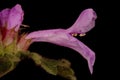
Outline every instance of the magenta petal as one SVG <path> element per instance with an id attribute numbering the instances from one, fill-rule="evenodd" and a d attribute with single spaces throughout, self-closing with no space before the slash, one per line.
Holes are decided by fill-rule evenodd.
<path id="1" fill-rule="evenodd" d="M 8 20 L 8 27 L 6 28 L 11 29 L 15 27 L 16 27 L 15 30 L 17 31 L 19 28 L 23 20 L 23 17 L 24 13 L 20 5 L 18 4 L 10 10 L 10 12 Z"/>
<path id="2" fill-rule="evenodd" d="M 76 21 L 68 30 L 68 32 L 75 33 L 85 33 L 92 29 L 95 25 L 95 21 L 97 17 L 96 13 L 94 13 L 96 12 L 92 10 L 94 9 L 87 9 L 83 11 L 80 15 Z"/>
<path id="3" fill-rule="evenodd" d="M 29 34 L 28 35 L 26 38 L 27 39 L 32 39 L 34 43 L 35 42 L 37 41 L 40 42 L 48 42 L 58 45 L 70 48 L 78 52 L 88 61 L 88 65 L 91 73 L 93 72 L 93 67 L 95 60 L 95 53 L 89 48 L 84 44 L 72 36 L 65 31 L 67 30 L 59 29 L 54 29 L 52 30 L 46 30 L 33 32 Z"/>
<path id="4" fill-rule="evenodd" d="M 23 20 L 23 17 L 24 13 L 20 5 L 18 3 L 16 6 L 11 9 L 5 9 L 0 12 L 0 28 L 2 26 L 3 27 L 7 27 L 7 29 L 10 29 L 15 28 L 15 31 L 19 31 L 18 30 Z"/>
<path id="5" fill-rule="evenodd" d="M 1 11 L 0 14 L 0 27 L 5 27 L 8 20 L 9 15 L 10 11 L 10 9 L 5 9 Z"/>

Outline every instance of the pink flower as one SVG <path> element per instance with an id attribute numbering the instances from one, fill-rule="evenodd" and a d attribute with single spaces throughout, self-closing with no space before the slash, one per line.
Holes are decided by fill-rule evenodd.
<path id="1" fill-rule="evenodd" d="M 35 31 L 31 33 L 29 33 L 26 37 L 26 39 L 32 39 L 32 42 L 47 42 L 62 46 L 70 48 L 76 51 L 82 55 L 87 61 L 88 62 L 88 66 L 90 70 L 91 74 L 93 71 L 93 67 L 95 60 L 95 53 L 93 51 L 80 41 L 72 36 L 72 34 L 83 34 L 87 32 L 93 28 L 95 24 L 95 20 L 97 17 L 94 11 L 92 10 L 94 9 L 87 9 L 83 11 L 80 15 L 76 21 L 70 28 L 66 29 L 57 29 L 45 30 Z"/>

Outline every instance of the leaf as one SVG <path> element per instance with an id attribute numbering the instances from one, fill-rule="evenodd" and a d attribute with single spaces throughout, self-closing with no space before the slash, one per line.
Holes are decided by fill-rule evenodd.
<path id="1" fill-rule="evenodd" d="M 3 55 L 5 56 L 0 56 L 0 77 L 4 76 L 5 75 L 14 69 L 19 61 L 21 61 L 15 56 L 14 56 L 7 54 Z"/>
<path id="2" fill-rule="evenodd" d="M 36 65 L 41 66 L 44 70 L 50 74 L 55 75 L 57 75 L 57 67 L 58 61 L 56 60 L 50 59 L 43 57 L 40 55 L 36 53 L 30 52 L 32 53 L 28 55 L 35 63 Z"/>
<path id="3" fill-rule="evenodd" d="M 74 75 L 74 71 L 69 67 L 62 66 L 58 66 L 57 71 L 58 69 L 58 75 L 65 78 L 69 80 L 76 80 L 76 77 Z"/>
<path id="4" fill-rule="evenodd" d="M 8 60 L 5 58 L 1 58 L 0 56 L 0 77 L 1 77 L 10 71 L 10 69 L 12 65 L 12 63 Z"/>
<path id="5" fill-rule="evenodd" d="M 75 77 L 73 69 L 70 67 L 71 65 L 69 61 L 64 59 L 63 59 L 61 60 L 60 60 L 57 68 L 58 72 L 58 75 L 65 78 L 69 80 L 76 80 L 76 77 Z"/>
<path id="6" fill-rule="evenodd" d="M 7 58 L 3 58 L 5 57 L 1 58 L 0 59 L 0 77 L 4 76 L 4 75 L 13 70 L 14 66 L 14 63 Z"/>
<path id="7" fill-rule="evenodd" d="M 29 56 L 32 60 L 33 58 L 33 60 L 36 64 L 37 65 L 41 66 L 44 70 L 50 74 L 54 75 L 58 75 L 65 78 L 69 80 L 76 80 L 76 77 L 75 77 L 73 69 L 71 68 L 71 64 L 68 60 L 64 59 L 57 60 L 53 59 L 51 59 L 43 57 L 40 55 L 36 53 L 32 53 L 30 54 L 29 55 Z"/>
<path id="8" fill-rule="evenodd" d="M 36 53 L 32 53 L 34 52 L 30 53 L 28 56 L 37 64 L 35 65 L 41 65 L 41 62 L 42 56 Z"/>
<path id="9" fill-rule="evenodd" d="M 42 57 L 41 66 L 41 67 L 47 71 L 49 73 L 53 75 L 57 75 L 57 69 L 58 61 L 53 59 L 49 59 L 44 57 L 43 59 Z"/>
<path id="10" fill-rule="evenodd" d="M 0 43 L 0 56 L 3 55 L 3 46 L 1 45 L 1 41 Z"/>

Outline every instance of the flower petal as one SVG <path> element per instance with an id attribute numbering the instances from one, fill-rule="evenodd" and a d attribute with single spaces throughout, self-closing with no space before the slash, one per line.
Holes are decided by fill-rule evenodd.
<path id="1" fill-rule="evenodd" d="M 9 17 L 8 20 L 8 27 L 6 28 L 11 29 L 15 27 L 15 31 L 19 31 L 18 30 L 23 20 L 23 17 L 24 13 L 20 5 L 18 3 L 17 5 L 13 7 L 10 11 Z"/>
<path id="2" fill-rule="evenodd" d="M 95 60 L 95 56 L 94 52 L 81 42 L 72 36 L 68 33 L 67 34 L 66 30 L 62 29 L 52 29 L 54 30 L 50 30 L 36 31 L 29 34 L 28 35 L 26 38 L 27 39 L 32 39 L 34 43 L 35 42 L 37 41 L 40 42 L 48 42 L 58 45 L 70 48 L 78 52 L 88 61 L 88 65 L 91 73 L 93 72 L 93 67 Z"/>
<path id="3" fill-rule="evenodd" d="M 94 9 L 87 9 L 83 11 L 78 18 L 74 24 L 69 28 L 68 27 L 68 32 L 75 33 L 85 33 L 92 29 L 95 25 L 95 21 L 97 17 L 96 13 L 94 13 L 96 12 L 92 10 Z"/>
<path id="4" fill-rule="evenodd" d="M 0 13 L 0 27 L 5 27 L 8 20 L 9 12 L 10 14 L 10 9 L 7 8 L 7 9 L 2 10 Z"/>
<path id="5" fill-rule="evenodd" d="M 0 12 L 0 28 L 2 26 L 3 27 L 7 27 L 8 30 L 14 28 L 15 28 L 15 31 L 19 31 L 18 30 L 23 20 L 23 17 L 24 13 L 20 5 L 19 4 L 15 5 L 12 9 L 5 9 Z"/>

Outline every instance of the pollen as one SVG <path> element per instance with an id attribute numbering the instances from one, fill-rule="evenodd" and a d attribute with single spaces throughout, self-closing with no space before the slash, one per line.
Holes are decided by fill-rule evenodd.
<path id="1" fill-rule="evenodd" d="M 78 34 L 77 33 L 73 33 L 72 36 L 77 36 Z"/>
<path id="2" fill-rule="evenodd" d="M 74 33 L 71 35 L 76 37 L 77 36 L 78 36 L 82 37 L 86 35 L 84 32 L 84 34 L 80 34 Z"/>

